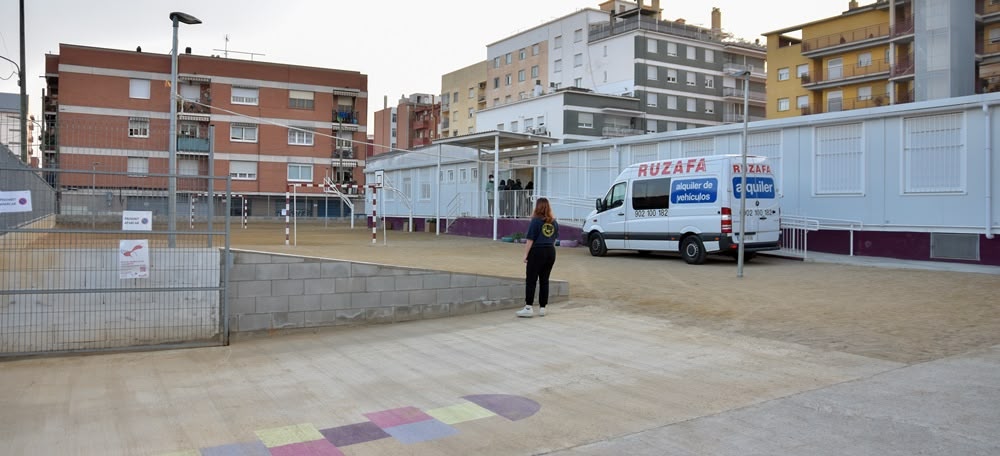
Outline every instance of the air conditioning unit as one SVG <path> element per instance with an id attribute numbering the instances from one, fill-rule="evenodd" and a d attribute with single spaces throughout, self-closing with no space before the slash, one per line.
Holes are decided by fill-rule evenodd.
<path id="1" fill-rule="evenodd" d="M 547 130 L 545 126 L 540 126 L 535 128 L 535 134 L 540 135 L 546 135 L 548 134 Z"/>

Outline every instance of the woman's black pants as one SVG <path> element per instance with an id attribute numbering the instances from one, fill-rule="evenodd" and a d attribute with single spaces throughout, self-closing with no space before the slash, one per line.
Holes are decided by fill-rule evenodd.
<path id="1" fill-rule="evenodd" d="M 526 305 L 533 305 L 536 286 L 536 281 L 538 284 L 538 299 L 540 307 L 544 307 L 547 305 L 549 292 L 549 277 L 556 258 L 556 250 L 554 246 L 545 246 L 543 247 L 534 247 L 529 250 L 527 266 L 526 267 L 526 282 L 525 301 Z"/>

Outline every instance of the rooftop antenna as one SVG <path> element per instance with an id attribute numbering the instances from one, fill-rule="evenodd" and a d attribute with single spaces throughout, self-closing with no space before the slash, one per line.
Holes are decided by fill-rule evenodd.
<path id="1" fill-rule="evenodd" d="M 212 49 L 215 51 L 224 51 L 224 57 L 228 59 L 228 53 L 232 52 L 233 53 L 250 55 L 250 60 L 253 61 L 255 56 L 264 56 L 267 54 L 253 52 L 231 51 L 228 50 L 229 36 L 227 33 L 225 36 L 225 49 Z"/>

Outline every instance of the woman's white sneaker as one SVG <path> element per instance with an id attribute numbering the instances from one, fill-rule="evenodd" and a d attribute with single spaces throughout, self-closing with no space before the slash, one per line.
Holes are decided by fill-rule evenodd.
<path id="1" fill-rule="evenodd" d="M 516 312 L 516 316 L 528 318 L 533 317 L 533 306 L 525 306 L 524 308 Z"/>
<path id="2" fill-rule="evenodd" d="M 544 307 L 540 307 L 539 311 L 539 315 L 540 317 L 544 317 L 546 314 L 546 308 Z"/>

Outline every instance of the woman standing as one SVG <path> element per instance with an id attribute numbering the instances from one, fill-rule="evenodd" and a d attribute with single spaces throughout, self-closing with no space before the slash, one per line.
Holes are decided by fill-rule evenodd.
<path id="1" fill-rule="evenodd" d="M 526 243 L 524 261 L 526 265 L 526 282 L 525 307 L 515 313 L 519 317 L 532 317 L 534 296 L 537 281 L 538 285 L 539 316 L 545 316 L 549 290 L 549 277 L 556 258 L 555 243 L 559 233 L 559 228 L 552 211 L 549 201 L 545 198 L 539 198 L 536 203 L 526 237 Z"/>

